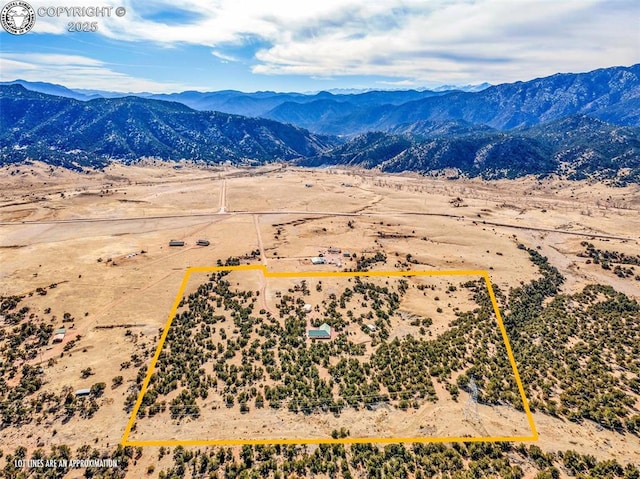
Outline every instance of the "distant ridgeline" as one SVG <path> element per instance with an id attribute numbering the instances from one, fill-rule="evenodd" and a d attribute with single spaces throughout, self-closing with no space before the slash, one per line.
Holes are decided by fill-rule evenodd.
<path id="1" fill-rule="evenodd" d="M 266 119 L 244 117 L 217 112 L 196 111 L 179 103 L 145 99 L 133 96 L 120 98 L 83 101 L 31 91 L 19 85 L 0 86 L 0 161 L 4 163 L 35 159 L 63 166 L 90 166 L 103 165 L 112 160 L 132 161 L 144 157 L 178 161 L 184 159 L 214 163 L 224 162 L 258 164 L 316 155 L 338 143 L 333 138 L 310 133 L 300 128 Z"/>
<path id="2" fill-rule="evenodd" d="M 477 92 L 392 91 L 334 95 L 325 91 L 315 95 L 283 93 L 199 92 L 106 98 L 95 92 L 90 96 L 56 85 L 24 82 L 0 85 L 0 164 L 34 160 L 74 168 L 102 166 L 112 160 L 131 161 L 146 157 L 175 161 L 185 159 L 210 163 L 257 164 L 286 160 L 302 166 L 344 165 L 379 169 L 386 172 L 415 171 L 425 173 L 453 172 L 460 175 L 493 178 L 513 178 L 530 174 L 541 176 L 556 174 L 571 179 L 613 180 L 613 185 L 640 181 L 640 64 L 629 67 L 613 67 L 580 74 L 559 74 L 534 80 L 493 86 Z"/>

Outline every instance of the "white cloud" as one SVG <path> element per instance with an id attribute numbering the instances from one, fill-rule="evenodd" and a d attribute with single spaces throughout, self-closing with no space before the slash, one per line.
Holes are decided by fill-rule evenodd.
<path id="1" fill-rule="evenodd" d="M 31 53 L 3 52 L 0 58 L 0 80 L 5 81 L 11 81 L 19 78 L 28 81 L 44 81 L 61 84 L 70 88 L 87 88 L 87 78 L 91 79 L 90 88 L 112 91 L 135 92 L 156 92 L 181 91 L 194 87 L 175 83 L 162 83 L 142 78 L 133 77 L 113 70 L 106 64 L 92 58 L 76 55 L 71 55 Z"/>
<path id="2" fill-rule="evenodd" d="M 187 0 L 178 4 L 168 0 L 126 0 L 121 3 L 128 9 L 124 17 L 101 20 L 100 33 L 113 39 L 129 41 L 150 41 L 170 47 L 182 44 L 204 45 L 212 48 L 212 54 L 227 62 L 236 58 L 226 54 L 225 46 L 238 46 L 257 39 L 263 47 L 256 54 L 252 72 L 262 74 L 293 74 L 321 77 L 348 75 L 378 75 L 416 82 L 471 83 L 523 80 L 560 71 L 582 71 L 613 65 L 628 65 L 640 61 L 640 37 L 638 26 L 640 3 L 636 0 L 380 0 L 331 0 L 296 2 L 288 0 L 256 1 L 218 0 Z M 64 33 L 65 19 L 38 19 L 37 28 Z M 152 13 L 173 11 L 178 19 L 181 11 L 187 13 L 187 20 L 173 22 L 170 15 L 161 20 Z M 76 0 L 73 5 L 95 5 L 94 0 Z M 66 0 L 50 0 L 47 5 L 67 4 Z"/>
<path id="3" fill-rule="evenodd" d="M 233 56 L 225 54 L 221 52 L 212 49 L 211 54 L 222 61 L 226 63 L 229 62 L 235 62 L 239 61 L 239 59 Z"/>
<path id="4" fill-rule="evenodd" d="M 16 60 L 16 61 L 28 63 L 32 65 L 60 65 L 66 68 L 79 66 L 98 67 L 104 65 L 101 61 L 87 57 L 78 55 L 53 54 L 31 53 L 15 53 L 7 52 L 3 54 L 3 58 Z"/>
<path id="5" fill-rule="evenodd" d="M 346 22 L 341 29 L 326 29 L 322 35 L 309 36 L 298 41 L 281 41 L 258 52 L 259 63 L 253 68 L 256 73 L 339 74 L 371 74 L 405 78 L 421 82 L 493 82 L 523 80 L 560 71 L 581 71 L 607 66 L 640 62 L 638 45 L 637 16 L 629 15 L 631 8 L 617 10 L 613 6 L 608 11 L 599 8 L 598 2 L 580 1 L 549 2 L 484 0 L 469 4 L 443 4 L 435 10 L 413 11 L 411 15 L 395 17 L 396 24 L 387 29 L 382 28 L 365 30 L 363 26 Z M 360 17 L 364 27 L 372 22 Z M 633 4 L 636 9 L 640 9 L 640 4 Z M 629 6 L 630 2 L 617 2 Z"/>
<path id="6" fill-rule="evenodd" d="M 419 86 L 414 80 L 408 80 L 404 80 L 390 81 L 383 80 L 375 82 L 386 87 L 399 88 L 411 88 Z"/>

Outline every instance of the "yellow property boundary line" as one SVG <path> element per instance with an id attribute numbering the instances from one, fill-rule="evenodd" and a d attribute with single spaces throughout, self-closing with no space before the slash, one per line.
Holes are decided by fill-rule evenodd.
<path id="1" fill-rule="evenodd" d="M 215 445 L 219 446 L 242 445 L 305 444 L 341 444 L 364 443 L 432 443 L 455 442 L 508 442 L 537 441 L 539 437 L 518 371 L 488 273 L 484 270 L 399 271 L 385 272 L 374 271 L 368 272 L 269 272 L 265 265 L 242 265 L 240 266 L 205 267 L 191 267 L 187 268 L 155 353 L 148 370 L 121 441 L 122 446 L 196 446 Z M 266 278 L 352 277 L 364 276 L 480 276 L 484 278 L 515 378 L 532 434 L 528 436 L 449 437 L 410 437 L 393 438 L 389 437 L 373 438 L 280 439 L 228 440 L 157 440 L 143 441 L 129 440 L 129 437 L 158 359 L 188 282 L 192 273 L 220 272 L 223 271 L 261 271 Z"/>

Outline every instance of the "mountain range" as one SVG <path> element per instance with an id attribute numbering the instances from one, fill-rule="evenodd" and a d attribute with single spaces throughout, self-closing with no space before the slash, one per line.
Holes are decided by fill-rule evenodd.
<path id="1" fill-rule="evenodd" d="M 351 135 L 372 131 L 398 132 L 415 130 L 415 124 L 426 121 L 433 122 L 461 121 L 483 125 L 502 130 L 533 126 L 574 114 L 586 114 L 614 124 L 640 126 L 640 64 L 629 67 L 615 67 L 577 74 L 559 74 L 530 81 L 492 86 L 479 92 L 448 92 L 405 102 L 399 105 L 387 103 L 355 108 L 348 105 L 315 101 L 304 103 L 285 103 L 268 112 L 265 117 L 297 125 L 318 133 L 345 135 Z"/>
<path id="2" fill-rule="evenodd" d="M 573 178 L 615 178 L 621 182 L 638 181 L 640 172 L 640 64 L 627 67 L 614 67 L 576 74 L 563 73 L 529 81 L 491 86 L 476 92 L 454 91 L 374 91 L 344 94 L 325 92 L 314 94 L 259 92 L 249 94 L 233 91 L 183 93 L 105 98 L 89 91 L 79 92 L 55 84 L 20 82 L 0 85 L 0 161 L 5 163 L 37 158 L 69 166 L 103 164 L 111 159 L 130 161 L 144 156 L 175 160 L 184 158 L 208 162 L 259 163 L 275 161 L 293 161 L 305 166 L 348 165 L 381 169 L 388 172 L 411 171 L 429 172 L 453 169 L 463 174 L 491 178 L 554 173 Z M 223 109 L 246 112 L 245 116 L 217 111 Z"/>
<path id="3" fill-rule="evenodd" d="M 30 82 L 22 80 L 17 80 L 10 82 L 0 82 L 0 86 L 18 84 L 32 91 L 86 101 L 102 98 L 120 98 L 128 96 L 136 96 L 142 98 L 178 102 L 198 111 L 215 111 L 246 116 L 269 118 L 279 120 L 278 112 L 292 105 L 300 105 L 317 103 L 332 105 L 340 105 L 348 107 L 350 113 L 363 109 L 384 105 L 398 105 L 411 101 L 449 93 L 452 89 L 441 89 L 437 91 L 423 90 L 367 91 L 352 93 L 335 93 L 324 91 L 312 94 L 296 93 L 282 93 L 270 91 L 262 91 L 249 93 L 233 90 L 227 90 L 210 92 L 188 91 L 166 94 L 138 93 L 122 93 L 98 90 L 70 89 L 61 85 L 42 82 Z M 283 122 L 296 124 L 293 118 L 288 118 Z M 474 87 L 466 86 L 467 91 Z M 317 109 L 314 104 L 310 110 Z"/>
<path id="4" fill-rule="evenodd" d="M 521 128 L 507 132 L 461 122 L 435 123 L 430 131 L 419 136 L 378 132 L 369 132 L 316 156 L 297 160 L 300 166 L 326 166 L 341 165 L 374 168 L 393 173 L 405 171 L 438 172 L 451 168 L 467 176 L 481 176 L 487 179 L 518 177 L 531 174 L 542 176 L 558 174 L 569 179 L 616 179 L 618 183 L 640 182 L 640 128 L 614 125 L 589 116 L 578 114 L 533 127 Z"/>
<path id="5" fill-rule="evenodd" d="M 300 128 L 265 119 L 244 117 L 217 112 L 199 112 L 179 103 L 131 97 L 82 101 L 30 91 L 19 85 L 0 86 L 0 162 L 18 161 L 30 158 L 40 158 L 66 166 L 103 164 L 111 159 L 134 160 L 143 157 L 152 157 L 170 160 L 188 159 L 197 161 L 245 163 L 289 160 L 317 154 L 336 144 L 336 139 L 312 134 Z"/>
<path id="6" fill-rule="evenodd" d="M 462 120 L 474 124 L 482 124 L 502 130 L 531 126 L 574 114 L 586 114 L 612 123 L 626 125 L 640 125 L 640 63 L 629 67 L 612 67 L 584 73 L 562 73 L 525 82 L 519 82 L 490 86 L 479 91 L 443 91 L 417 90 L 371 91 L 353 94 L 337 94 L 322 92 L 314 94 L 265 92 L 245 93 L 232 90 L 213 92 L 186 91 L 181 93 L 161 94 L 140 93 L 136 95 L 144 98 L 179 102 L 196 110 L 220 112 L 266 118 L 302 127 L 315 133 L 345 136 L 353 136 L 369 131 L 399 132 L 403 130 L 412 131 L 415 123 L 423 121 L 441 122 Z M 72 90 L 59 85 L 16 81 L 32 91 L 84 100 L 123 95 L 118 93 L 84 90 Z"/>

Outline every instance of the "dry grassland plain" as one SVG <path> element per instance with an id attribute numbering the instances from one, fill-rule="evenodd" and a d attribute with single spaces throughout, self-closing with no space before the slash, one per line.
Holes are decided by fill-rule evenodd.
<path id="1" fill-rule="evenodd" d="M 130 416 L 123 408 L 138 373 L 133 356 L 143 365 L 150 362 L 187 267 L 214 266 L 230 257 L 240 258 L 240 264 L 263 264 L 272 272 L 341 271 L 352 266 L 353 260 L 335 258 L 335 264 L 312 265 L 310 259 L 333 246 L 360 256 L 384 252 L 388 263 L 372 266 L 372 270 L 487 270 L 495 287 L 507 291 L 540 275 L 519 243 L 538 250 L 567 278 L 561 291 L 573 294 L 592 282 L 610 285 L 634 299 L 640 299 L 640 282 L 620 277 L 583 257 L 585 240 L 600 249 L 638 255 L 640 224 L 640 187 L 614 188 L 586 182 L 528 178 L 507 181 L 455 180 L 359 171 L 301 169 L 276 165 L 251 169 L 220 168 L 167 164 L 111 165 L 103 171 L 77 172 L 37 164 L 0 167 L 0 295 L 25 295 L 23 304 L 58 328 L 68 312 L 67 333 L 62 343 L 51 344 L 27 364 L 42 366 L 43 391 L 59 393 L 66 387 L 75 390 L 100 382 L 108 384 L 93 417 L 4 428 L 0 441 L 7 451 L 21 444 L 31 451 L 41 444 L 69 444 L 72 448 L 90 442 L 104 448 L 119 444 Z M 467 395 L 462 391 L 457 402 L 427 403 L 410 412 L 388 412 L 383 422 L 373 417 L 382 411 L 343 414 L 340 421 L 355 434 L 403 435 L 420 431 L 435 435 L 483 434 L 461 418 Z M 601 459 L 615 458 L 627 463 L 638 458 L 638 445 L 632 437 L 596 430 L 591 423 L 576 424 L 534 412 L 541 449 L 558 450 L 566 446 Z M 464 310 L 473 306 L 462 291 L 444 299 L 450 277 L 432 278 L 441 298 L 443 313 L 434 313 L 436 292 L 430 291 L 424 296 L 411 289 L 401 306 L 409 312 L 432 317 L 431 335 L 444 334 L 454 317 L 453 307 Z M 221 437 L 231 437 L 230 427 L 246 418 L 240 413 L 222 408 L 204 422 L 149 424 L 160 437 L 212 437 L 205 431 L 215 427 Z M 523 415 L 512 408 L 481 406 L 478 411 L 489 434 L 528 433 Z M 263 429 L 275 429 L 285 420 L 293 437 L 313 437 L 331 430 L 334 425 L 319 419 L 308 422 L 285 410 Z M 267 310 L 277 309 L 275 291 L 287 289 L 294 283 L 252 278 L 244 287 L 262 291 Z M 390 330 L 400 337 L 414 332 L 398 323 Z M 184 294 L 194 293 L 201 282 L 193 277 Z M 246 437 L 258 433 L 251 421 L 241 433 Z M 121 374 L 124 384 L 112 388 L 112 378 Z M 169 247 L 169 240 L 185 241 L 184 247 Z M 196 246 L 198 238 L 210 241 L 210 246 Z M 81 372 L 90 366 L 92 374 L 84 379 Z M 435 382 L 437 395 L 448 395 Z M 409 415 L 410 421 L 393 414 Z"/>

